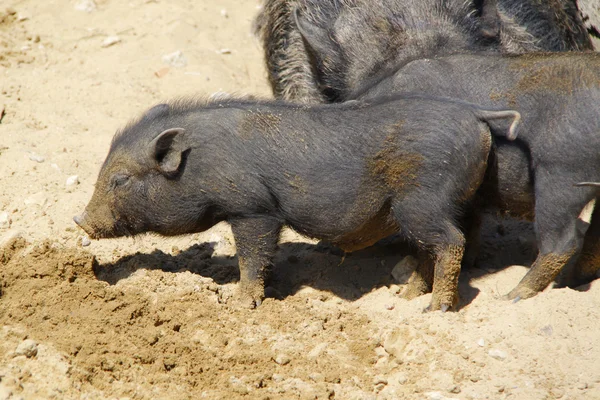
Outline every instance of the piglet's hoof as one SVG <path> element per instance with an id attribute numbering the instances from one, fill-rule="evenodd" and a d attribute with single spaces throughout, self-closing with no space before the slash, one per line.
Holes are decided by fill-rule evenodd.
<path id="1" fill-rule="evenodd" d="M 403 298 L 407 300 L 411 300 L 415 298 L 431 292 L 428 286 L 423 280 L 415 279 L 411 278 L 400 295 Z"/>
<path id="2" fill-rule="evenodd" d="M 438 306 L 437 307 L 432 304 L 429 305 L 429 306 L 424 309 L 423 308 L 423 313 L 428 313 L 434 311 L 440 311 L 444 313 L 448 311 L 454 311 L 453 307 L 451 305 L 447 304 L 442 304 Z"/>
<path id="3" fill-rule="evenodd" d="M 265 290 L 263 286 L 259 284 L 249 284 L 243 285 L 243 284 L 239 286 L 237 297 L 235 301 L 236 305 L 242 308 L 253 309 L 261 305 L 263 300 L 265 296 Z"/>
<path id="4" fill-rule="evenodd" d="M 234 307 L 245 309 L 254 309 L 258 307 L 262 304 L 262 298 L 255 298 L 248 295 L 244 293 L 239 293 L 236 297 L 233 302 Z"/>
<path id="5" fill-rule="evenodd" d="M 520 288 L 518 285 L 517 287 L 507 294 L 502 297 L 503 300 L 511 301 L 515 303 L 521 300 L 529 298 L 534 296 L 538 293 L 536 292 L 526 288 Z"/>
<path id="6" fill-rule="evenodd" d="M 424 312 L 441 311 L 444 313 L 448 311 L 456 311 L 458 303 L 458 296 L 436 296 L 435 293 L 429 306 L 422 311 Z"/>
<path id="7" fill-rule="evenodd" d="M 400 294 L 401 297 L 407 300 L 411 300 L 418 297 L 428 293 L 427 289 L 420 287 L 415 286 L 417 285 L 412 285 L 409 283 Z"/>

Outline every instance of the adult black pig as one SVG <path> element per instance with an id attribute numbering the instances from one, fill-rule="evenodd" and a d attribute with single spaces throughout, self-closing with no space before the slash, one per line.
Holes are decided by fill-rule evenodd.
<path id="1" fill-rule="evenodd" d="M 255 31 L 262 41 L 269 80 L 275 97 L 302 102 L 333 102 L 352 91 L 370 77 L 389 67 L 405 63 L 413 59 L 488 49 L 498 52 L 511 52 L 585 50 L 594 49 L 575 0 L 452 0 L 265 0 L 264 5 L 255 22 Z M 324 36 L 329 40 L 318 40 Z"/>
<path id="2" fill-rule="evenodd" d="M 574 286 L 593 278 L 598 269 L 597 256 L 600 251 L 600 230 L 592 226 L 600 223 L 600 211 L 593 212 L 597 191 L 591 187 L 573 188 L 573 182 L 594 181 L 600 168 L 600 54 L 593 52 L 566 52 L 562 53 L 531 53 L 520 55 L 466 54 L 412 61 L 406 65 L 385 73 L 348 98 L 369 99 L 391 93 L 404 91 L 453 97 L 490 107 L 508 107 L 516 109 L 524 116 L 518 141 L 510 143 L 499 140 L 495 155 L 497 162 L 492 163 L 490 176 L 484 184 L 487 201 L 513 214 L 534 220 L 538 243 L 539 255 L 526 276 L 508 295 L 509 299 L 528 298 L 546 288 L 566 265 L 572 270 L 571 281 L 563 280 L 558 285 Z M 411 296 L 422 293 L 426 285 L 418 278 L 418 283 L 410 290 Z M 583 246 L 583 255 L 577 266 L 571 267 L 578 259 Z M 585 235 L 591 218 L 592 228 Z"/>
<path id="3" fill-rule="evenodd" d="M 182 100 L 156 106 L 116 134 L 100 172 L 93 196 L 84 213 L 73 219 L 93 238 L 128 236 L 146 232 L 175 235 L 204 231 L 222 220 L 231 224 L 239 258 L 241 292 L 246 304 L 259 305 L 264 296 L 265 271 L 271 263 L 282 226 L 287 225 L 304 234 L 333 243 L 347 251 L 359 250 L 397 232 L 424 251 L 436 265 L 431 310 L 445 310 L 454 306 L 464 242 L 458 222 L 483 179 L 491 144 L 490 127 L 507 120 L 510 126 L 506 135 L 513 137 L 520 117 L 517 112 L 483 110 L 461 102 L 407 96 L 375 101 L 370 105 L 359 103 L 310 107 L 274 102 L 261 102 L 230 99 L 210 102 Z"/>

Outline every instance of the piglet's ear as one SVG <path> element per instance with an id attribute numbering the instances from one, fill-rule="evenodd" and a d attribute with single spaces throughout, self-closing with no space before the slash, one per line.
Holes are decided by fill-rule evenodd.
<path id="1" fill-rule="evenodd" d="M 299 7 L 296 7 L 292 12 L 294 20 L 303 39 L 308 48 L 318 60 L 322 60 L 335 54 L 337 44 L 331 36 L 327 29 L 320 26 L 309 20 L 309 18 L 301 13 Z"/>
<path id="2" fill-rule="evenodd" d="M 150 142 L 149 149 L 149 153 L 151 157 L 156 163 L 159 170 L 165 174 L 173 174 L 178 171 L 181 165 L 184 152 L 190 148 L 184 144 L 184 128 L 172 128 L 164 131 L 157 136 Z"/>

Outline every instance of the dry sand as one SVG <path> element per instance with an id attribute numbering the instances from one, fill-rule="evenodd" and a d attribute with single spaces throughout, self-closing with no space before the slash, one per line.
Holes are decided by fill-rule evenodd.
<path id="1" fill-rule="evenodd" d="M 170 239 L 154 236 L 93 242 L 89 247 L 81 247 L 82 236 L 71 221 L 91 196 L 95 179 L 115 131 L 132 117 L 161 100 L 180 94 L 225 92 L 269 96 L 259 44 L 251 35 L 251 23 L 258 1 L 144 0 L 120 1 L 4 0 L 0 6 L 0 109 L 6 109 L 0 124 L 0 289 L 0 399 L 186 399 L 190 398 L 307 399 L 600 399 L 600 283 L 596 281 L 580 290 L 550 288 L 534 298 L 513 304 L 500 299 L 526 273 L 526 267 L 534 255 L 531 225 L 512 221 L 500 232 L 494 223 L 487 224 L 484 255 L 475 269 L 463 271 L 460 286 L 463 307 L 457 313 L 422 313 L 431 295 L 407 301 L 397 296 L 403 285 L 390 272 L 407 251 L 391 242 L 342 258 L 335 250 L 286 231 L 275 263 L 274 286 L 283 296 L 282 300 L 268 299 L 257 310 L 239 310 L 228 302 L 237 285 L 238 276 L 233 239 L 228 226 L 222 223 L 206 233 Z M 165 62 L 162 57 L 179 51 L 184 57 Z"/>

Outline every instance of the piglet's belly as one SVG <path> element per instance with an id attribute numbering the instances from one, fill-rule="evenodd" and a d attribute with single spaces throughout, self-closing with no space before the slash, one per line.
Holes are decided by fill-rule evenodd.
<path id="1" fill-rule="evenodd" d="M 346 252 L 351 252 L 361 250 L 374 244 L 380 240 L 390 236 L 398 232 L 398 227 L 394 220 L 389 213 L 389 210 L 381 210 L 375 217 L 368 220 L 350 232 L 338 236 L 329 241 Z"/>

